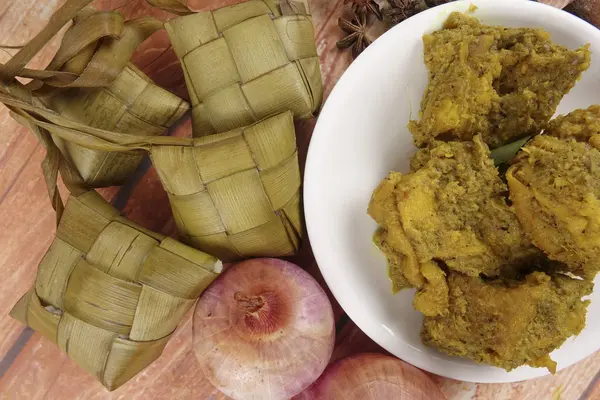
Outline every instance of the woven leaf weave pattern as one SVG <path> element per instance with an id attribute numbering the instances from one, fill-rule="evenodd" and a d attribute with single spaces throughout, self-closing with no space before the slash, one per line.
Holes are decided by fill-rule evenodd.
<path id="1" fill-rule="evenodd" d="M 66 117 L 87 124 L 92 127 L 106 130 L 133 134 L 154 135 L 161 135 L 189 109 L 189 104 L 172 93 L 156 85 L 142 72 L 131 64 L 126 67 L 112 84 L 105 88 L 96 88 L 70 89 L 45 99 L 49 107 Z M 116 153 L 88 149 L 55 137 L 55 141 L 72 161 L 86 182 L 92 187 L 101 187 L 122 184 L 135 170 L 144 156 L 143 152 Z"/>
<path id="2" fill-rule="evenodd" d="M 276 113 L 291 110 L 296 118 L 310 118 L 320 106 L 323 89 L 312 20 L 307 12 L 308 6 L 301 2 L 287 2 L 287 7 L 280 6 L 275 0 L 252 0 L 210 12 L 203 12 L 173 19 L 165 25 L 176 53 L 181 60 L 193 108 L 192 114 L 194 136 L 223 132 L 251 124 Z M 293 11 L 294 15 L 284 15 Z"/>
<path id="3" fill-rule="evenodd" d="M 164 347 L 178 323 L 204 289 L 217 277 L 222 264 L 216 258 L 166 237 L 150 232 L 119 216 L 117 211 L 95 192 L 88 192 L 78 197 L 71 197 L 67 204 L 54 241 L 40 263 L 35 285 L 17 304 L 11 314 L 56 344 L 84 369 L 111 390 L 120 386 L 160 356 Z"/>
<path id="4" fill-rule="evenodd" d="M 288 111 L 266 119 L 251 126 L 224 133 L 195 138 L 192 146 L 154 146 L 151 151 L 152 161 L 169 196 L 175 220 L 180 231 L 193 246 L 227 261 L 256 256 L 283 256 L 297 252 L 302 231 L 302 222 L 300 214 L 300 176 L 292 113 Z"/>

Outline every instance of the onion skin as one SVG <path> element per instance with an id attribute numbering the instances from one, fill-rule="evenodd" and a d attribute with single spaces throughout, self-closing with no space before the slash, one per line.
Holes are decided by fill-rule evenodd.
<path id="1" fill-rule="evenodd" d="M 239 263 L 226 270 L 203 294 L 198 302 L 194 315 L 193 330 L 194 350 L 204 373 L 210 382 L 223 393 L 237 400 L 255 399 L 260 400 L 289 399 L 306 388 L 318 378 L 327 366 L 333 350 L 335 338 L 335 325 L 332 307 L 325 292 L 309 274 L 294 264 L 275 259 L 256 259 Z"/>
<path id="2" fill-rule="evenodd" d="M 424 373 L 418 369 L 394 357 L 373 353 L 365 353 L 348 357 L 331 364 L 320 378 L 304 392 L 294 398 L 294 400 L 335 400 L 339 399 L 350 400 L 376 400 L 383 399 L 406 400 L 445 400 L 445 397 L 434 382 Z"/>

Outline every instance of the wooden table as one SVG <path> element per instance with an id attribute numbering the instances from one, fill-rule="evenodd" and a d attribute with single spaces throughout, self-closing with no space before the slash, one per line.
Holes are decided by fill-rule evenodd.
<path id="1" fill-rule="evenodd" d="M 6 107 L 0 108 L 0 357 L 0 399 L 71 399 L 109 398 L 130 399 L 221 399 L 225 398 L 209 384 L 199 369 L 191 348 L 191 313 L 185 318 L 160 358 L 126 385 L 111 394 L 47 340 L 10 318 L 8 313 L 12 306 L 33 283 L 37 265 L 51 242 L 55 231 L 55 217 L 50 205 L 40 167 L 45 152 L 33 136 L 9 117 Z M 600 352 L 555 375 L 516 384 L 470 384 L 431 375 L 449 400 L 478 399 L 561 399 L 565 400 L 600 399 Z M 101 193 L 128 217 L 148 228 L 167 234 L 176 235 L 166 195 L 150 162 L 146 159 L 131 181 L 123 187 L 103 189 Z M 338 52 L 334 44 L 342 36 L 336 21 L 344 10 L 343 0 L 311 0 L 326 96 L 351 61 L 349 52 Z M 0 35 L 2 44 L 20 44 L 35 34 L 63 1 L 57 0 L 2 0 L 0 4 Z M 187 97 L 180 67 L 168 44 L 165 32 L 159 32 L 140 49 L 133 60 L 159 84 Z M 333 358 L 337 359 L 358 352 L 383 351 L 360 331 L 332 298 L 337 320 L 337 344 Z M 132 17 L 151 13 L 161 18 L 170 18 L 167 13 L 150 8 L 143 0 L 97 0 L 97 7 L 118 8 L 127 16 Z M 324 283 L 312 256 L 309 244 L 305 243 L 300 255 L 293 259 Z M 304 161 L 314 121 L 297 125 L 298 145 Z M 57 40 L 30 64 L 35 67 L 43 67 L 56 49 Z M 188 119 L 172 130 L 171 135 L 189 136 L 191 127 Z M 9 55 L 0 52 L 0 62 L 5 62 Z"/>

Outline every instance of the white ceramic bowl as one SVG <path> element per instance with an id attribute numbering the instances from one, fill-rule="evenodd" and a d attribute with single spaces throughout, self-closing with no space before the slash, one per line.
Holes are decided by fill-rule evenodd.
<path id="1" fill-rule="evenodd" d="M 600 30 L 567 13 L 543 4 L 521 0 L 475 0 L 451 3 L 425 11 L 403 22 L 374 42 L 349 68 L 336 85 L 321 113 L 310 146 L 305 175 L 304 199 L 308 230 L 315 256 L 327 283 L 338 301 L 353 321 L 371 338 L 394 355 L 418 367 L 436 374 L 460 380 L 476 382 L 508 382 L 529 379 L 547 374 L 546 369 L 522 367 L 510 372 L 461 359 L 446 356 L 422 344 L 419 337 L 422 316 L 411 308 L 413 292 L 408 290 L 392 296 L 386 273 L 386 260 L 371 242 L 376 225 L 366 213 L 368 203 L 373 190 L 390 170 L 407 171 L 410 157 L 415 151 L 410 134 L 406 127 L 410 118 L 417 118 L 422 95 L 427 83 L 427 72 L 423 62 L 422 35 L 440 28 L 450 12 L 467 10 L 472 3 L 479 9 L 473 14 L 485 23 L 516 27 L 541 27 L 550 32 L 555 42 L 573 48 L 590 42 L 592 54 L 592 65 L 575 87 L 563 100 L 557 112 L 563 113 L 599 102 L 598 91 L 600 87 Z M 596 290 L 589 308 L 587 328 L 577 337 L 569 340 L 551 355 L 561 369 L 575 363 L 600 348 L 600 290 Z"/>

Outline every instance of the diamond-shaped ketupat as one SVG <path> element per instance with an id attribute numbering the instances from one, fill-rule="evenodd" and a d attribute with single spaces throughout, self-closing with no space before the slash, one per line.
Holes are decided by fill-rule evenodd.
<path id="1" fill-rule="evenodd" d="M 193 133 L 195 137 L 224 132 L 250 124 L 277 113 L 291 110 L 297 119 L 309 119 L 317 112 L 322 100 L 323 89 L 316 45 L 314 39 L 314 28 L 306 0 L 258 0 L 244 2 L 212 11 L 195 13 L 170 20 L 165 25 L 175 52 L 181 61 L 192 104 Z"/>
<path id="2" fill-rule="evenodd" d="M 13 308 L 11 316 L 35 330 L 55 344 L 80 366 L 110 390 L 118 388 L 159 357 L 178 324 L 206 287 L 215 280 L 222 268 L 222 262 L 210 255 L 187 246 L 175 240 L 149 231 L 124 218 L 96 192 L 91 191 L 69 199 L 57 229 L 56 237 L 39 265 L 35 285 Z"/>
<path id="3" fill-rule="evenodd" d="M 252 125 L 224 133 L 203 136 L 186 145 L 153 145 L 151 152 L 152 161 L 168 194 L 177 226 L 184 239 L 195 247 L 214 255 L 225 261 L 230 261 L 259 256 L 284 256 L 293 254 L 298 250 L 303 228 L 300 204 L 300 172 L 292 113 L 285 112 L 265 119 Z"/>

